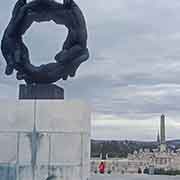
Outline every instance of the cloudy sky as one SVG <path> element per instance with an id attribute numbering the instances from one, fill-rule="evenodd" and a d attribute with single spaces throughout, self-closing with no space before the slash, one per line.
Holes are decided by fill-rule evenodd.
<path id="1" fill-rule="evenodd" d="M 180 0 L 113 0 L 109 1 L 105 0 L 75 0 L 82 9 L 87 19 L 89 34 L 89 39 L 88 44 L 91 54 L 89 61 L 81 66 L 76 77 L 65 82 L 57 82 L 65 89 L 66 99 L 81 99 L 91 104 L 93 108 L 92 137 L 100 139 L 127 139 L 152 140 L 156 138 L 159 122 L 160 114 L 165 113 L 167 117 L 167 136 L 169 139 L 176 138 L 180 138 L 180 65 Z M 30 49 L 32 62 L 36 64 L 46 63 L 52 61 L 54 56 L 60 47 L 67 34 L 67 30 L 63 27 L 50 23 L 33 24 L 33 25 L 26 34 L 24 38 Z M 7 77 L 3 74 L 5 66 L 3 57 L 0 53 L 0 98 L 17 98 L 17 89 L 19 82 L 15 80 L 14 76 Z M 0 36 L 2 36 L 3 31 L 9 20 L 12 8 L 16 0 L 1 0 L 0 5 Z"/>

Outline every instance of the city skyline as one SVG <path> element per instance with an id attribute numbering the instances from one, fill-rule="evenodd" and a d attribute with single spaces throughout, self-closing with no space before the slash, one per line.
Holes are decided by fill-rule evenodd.
<path id="1" fill-rule="evenodd" d="M 132 124 L 130 120 L 128 125 L 127 120 L 117 122 L 115 119 L 115 121 L 111 120 L 111 121 L 106 120 L 106 126 L 102 126 L 104 125 L 103 123 L 99 121 L 98 123 L 94 121 L 93 124 L 93 132 L 95 135 L 97 131 L 94 130 L 95 128 L 100 127 L 103 129 L 108 128 L 112 126 L 117 130 L 117 132 L 113 132 L 113 134 L 117 133 L 117 136 L 109 135 L 109 139 L 107 134 L 103 134 L 104 138 L 101 133 L 101 137 L 102 138 L 95 138 L 100 135 L 96 135 L 91 139 L 100 140 L 118 140 L 147 141 L 158 141 L 158 135 L 160 143 L 165 144 L 166 141 L 171 140 L 180 140 L 180 136 L 174 136 L 173 133 L 174 129 L 174 125 L 170 122 L 168 122 L 168 117 L 163 114 L 155 119 L 152 121 L 146 121 L 138 120 L 134 120 L 135 124 Z M 149 135 L 148 136 L 142 137 L 141 132 L 141 127 L 145 127 L 144 131 L 149 131 L 145 133 Z M 132 134 L 127 133 L 127 129 L 132 130 Z M 120 131 L 120 134 L 119 132 L 120 130 L 123 130 L 123 137 Z M 179 124 L 176 125 L 179 126 Z M 134 130 L 131 129 L 135 128 L 134 129 Z"/>

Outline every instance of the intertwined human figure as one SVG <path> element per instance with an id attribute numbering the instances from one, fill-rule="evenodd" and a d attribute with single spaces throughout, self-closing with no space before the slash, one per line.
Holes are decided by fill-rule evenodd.
<path id="1" fill-rule="evenodd" d="M 73 0 L 64 0 L 63 4 L 56 2 L 52 0 L 37 0 L 27 3 L 26 0 L 18 0 L 14 8 L 10 22 L 5 31 L 2 41 L 1 47 L 3 55 L 7 63 L 6 72 L 7 75 L 11 75 L 14 69 L 17 70 L 17 79 L 21 80 L 24 79 L 28 83 L 35 83 L 39 84 L 46 83 L 52 83 L 62 79 L 66 80 L 69 76 L 74 77 L 77 70 L 81 63 L 85 62 L 89 57 L 89 53 L 87 47 L 87 32 L 86 23 L 83 14 L 80 9 L 77 5 Z M 39 66 L 35 66 L 31 64 L 29 56 L 28 48 L 24 43 L 22 37 L 27 30 L 32 24 L 34 21 L 39 22 L 45 21 L 53 20 L 57 24 L 65 25 L 68 29 L 68 35 L 63 45 L 62 49 L 55 57 L 56 62 L 51 63 Z"/>

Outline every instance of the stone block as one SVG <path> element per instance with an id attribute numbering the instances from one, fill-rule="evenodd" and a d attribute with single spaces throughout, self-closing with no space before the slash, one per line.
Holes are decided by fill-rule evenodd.
<path id="1" fill-rule="evenodd" d="M 90 107 L 86 104 L 82 102 L 78 101 L 70 101 L 72 102 L 64 101 L 56 101 L 58 100 L 51 101 L 47 100 L 43 101 L 38 100 L 37 103 L 37 127 L 39 131 L 62 132 L 74 132 L 72 133 L 79 132 L 90 132 L 90 117 L 91 112 Z"/>
<path id="2" fill-rule="evenodd" d="M 6 177 L 7 173 L 6 169 L 11 166 L 15 167 L 12 172 L 17 176 L 12 180 L 18 179 L 19 180 L 33 180 L 46 179 L 49 175 L 53 175 L 57 176 L 57 179 L 68 180 L 72 179 L 75 180 L 85 180 L 89 177 L 90 141 L 90 123 L 91 111 L 88 105 L 79 101 L 74 101 L 52 100 L 20 100 L 16 101 L 1 101 L 0 106 L 1 123 L 0 130 L 0 143 L 2 146 L 0 149 L 0 163 L 6 163 L 3 165 L 1 164 L 2 170 L 3 176 Z M 33 174 L 32 163 L 36 158 L 36 166 Z M 32 154 L 33 147 L 36 152 Z M 36 137 L 32 144 L 33 137 Z"/>
<path id="3" fill-rule="evenodd" d="M 21 101 L 1 100 L 0 105 L 0 115 L 1 117 L 0 124 L 1 122 L 0 131 L 12 131 L 32 131 L 33 127 L 34 111 L 34 101 Z"/>
<path id="4" fill-rule="evenodd" d="M 7 163 L 14 164 L 15 164 L 17 160 L 17 138 L 16 134 L 1 134 L 0 132 L 0 163 L 9 164 Z"/>
<path id="5" fill-rule="evenodd" d="M 19 99 L 21 100 L 25 100 L 42 99 L 51 99 L 49 100 L 58 99 L 64 99 L 64 92 L 63 88 L 56 86 L 58 85 L 52 84 L 31 84 L 29 85 L 25 84 L 21 84 L 19 87 Z"/>
<path id="6" fill-rule="evenodd" d="M 31 163 L 31 153 L 30 142 L 31 144 L 30 140 L 30 136 L 29 136 L 30 134 L 28 133 L 26 134 L 21 134 L 20 138 L 19 149 L 19 163 L 22 165 L 30 165 Z"/>
<path id="7" fill-rule="evenodd" d="M 19 180 L 33 180 L 33 175 L 31 166 L 28 165 L 24 166 L 26 165 L 22 165 L 20 166 L 19 167 Z"/>
<path id="8" fill-rule="evenodd" d="M 41 134 L 40 137 L 40 145 L 38 149 L 37 156 L 37 165 L 48 165 L 49 163 L 50 149 L 49 145 L 50 147 L 50 135 L 49 135 L 45 133 L 43 134 Z"/>
<path id="9" fill-rule="evenodd" d="M 52 143 L 51 154 L 52 159 L 51 160 L 51 164 L 60 165 L 67 165 L 67 166 L 71 165 L 80 166 L 81 162 L 82 152 L 81 146 L 82 148 L 81 135 L 79 134 L 55 134 L 57 135 L 52 135 L 51 142 Z"/>

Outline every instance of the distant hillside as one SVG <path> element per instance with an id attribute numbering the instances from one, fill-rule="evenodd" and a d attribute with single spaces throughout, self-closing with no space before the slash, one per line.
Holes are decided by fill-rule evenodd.
<path id="1" fill-rule="evenodd" d="M 132 141 L 126 141 L 128 140 L 120 141 L 109 141 L 95 140 L 91 140 L 91 157 L 99 157 L 102 152 L 103 157 L 104 159 L 107 153 L 109 157 L 127 158 L 128 153 L 133 153 L 135 150 L 138 151 L 141 149 L 146 149 L 147 147 L 151 151 L 154 149 L 158 148 L 158 143 L 156 142 L 150 142 Z M 180 148 L 180 140 L 170 140 L 172 141 L 167 141 L 167 143 L 168 147 L 175 150 Z"/>

